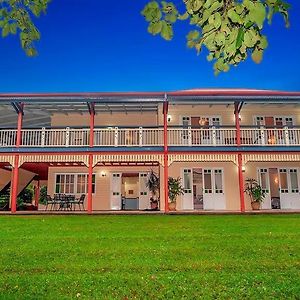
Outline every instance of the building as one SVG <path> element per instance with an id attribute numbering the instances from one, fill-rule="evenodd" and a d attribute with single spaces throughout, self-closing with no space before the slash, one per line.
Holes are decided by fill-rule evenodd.
<path id="1" fill-rule="evenodd" d="M 48 185 L 48 194 L 86 194 L 86 208 L 89 213 L 96 210 L 120 210 L 128 198 L 127 208 L 143 210 L 149 208 L 150 195 L 145 185 L 148 172 L 152 169 L 160 176 L 160 210 L 167 210 L 167 176 L 181 177 L 185 194 L 178 198 L 177 210 L 221 210 L 242 211 L 251 210 L 249 200 L 244 194 L 244 182 L 246 178 L 256 178 L 267 193 L 262 209 L 300 209 L 299 181 L 300 151 L 300 92 L 289 92 L 237 89 L 221 89 L 211 90 L 199 89 L 165 93 L 75 93 L 53 94 L 0 94 L 0 191 L 11 186 L 11 212 L 16 212 L 16 199 L 21 190 L 33 181 L 37 188 L 36 198 L 41 183 Z"/>

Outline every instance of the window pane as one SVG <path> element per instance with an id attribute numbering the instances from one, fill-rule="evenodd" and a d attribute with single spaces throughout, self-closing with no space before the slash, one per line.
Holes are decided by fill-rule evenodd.
<path id="1" fill-rule="evenodd" d="M 189 191 L 185 191 L 188 192 L 191 190 L 191 171 L 189 170 L 184 170 L 184 189 Z"/>
<path id="2" fill-rule="evenodd" d="M 297 171 L 296 169 L 292 169 L 290 170 L 290 174 L 291 186 L 292 192 L 298 192 L 298 180 Z"/>
<path id="3" fill-rule="evenodd" d="M 220 170 L 215 170 L 215 192 L 217 193 L 221 193 L 223 192 L 222 181 L 222 171 Z"/>
<path id="4" fill-rule="evenodd" d="M 267 173 L 263 172 L 261 172 L 260 175 L 260 184 L 263 190 L 266 190 L 267 188 Z"/>
<path id="5" fill-rule="evenodd" d="M 212 183 L 211 170 L 204 170 L 204 184 L 205 192 L 207 193 L 211 193 L 212 191 Z"/>
<path id="6" fill-rule="evenodd" d="M 287 177 L 287 175 L 286 170 L 280 170 L 280 181 L 281 189 L 284 190 L 288 190 Z"/>

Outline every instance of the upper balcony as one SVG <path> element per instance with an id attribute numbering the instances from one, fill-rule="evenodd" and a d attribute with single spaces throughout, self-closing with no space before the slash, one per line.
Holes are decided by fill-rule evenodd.
<path id="1" fill-rule="evenodd" d="M 194 90 L 166 93 L 88 93 L 66 94 L 0 94 L 0 152 L 7 152 L 18 151 L 24 152 L 53 151 L 156 151 L 163 151 L 163 146 L 168 146 L 170 151 L 189 151 L 193 149 L 201 151 L 226 150 L 261 149 L 267 146 L 267 150 L 279 148 L 288 151 L 299 151 L 300 141 L 300 129 L 294 124 L 300 124 L 299 111 L 300 93 L 287 92 L 246 90 Z M 291 114 L 295 115 L 295 123 L 288 118 Z M 259 126 L 246 125 L 248 124 L 259 124 Z"/>
<path id="2" fill-rule="evenodd" d="M 164 146 L 164 127 L 145 127 L 133 128 L 107 127 L 105 128 L 95 128 L 93 134 L 93 148 L 129 148 L 137 147 L 141 149 Z M 45 150 L 51 148 L 85 148 L 90 147 L 90 128 L 68 128 L 51 128 L 29 129 L 22 129 L 20 148 L 39 148 Z M 217 127 L 211 126 L 206 128 L 176 127 L 168 127 L 167 132 L 168 147 L 215 147 L 238 146 L 237 130 L 233 127 Z M 250 127 L 241 127 L 240 132 L 240 146 L 254 147 L 271 146 L 300 146 L 300 128 L 294 127 L 272 128 L 248 126 Z M 2 151 L 7 148 L 15 148 L 17 143 L 17 130 L 13 129 L 0 129 L 0 147 Z"/>

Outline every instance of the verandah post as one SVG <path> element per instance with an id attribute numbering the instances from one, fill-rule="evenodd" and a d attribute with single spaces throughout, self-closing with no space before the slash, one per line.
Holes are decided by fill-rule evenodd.
<path id="1" fill-rule="evenodd" d="M 168 103 L 167 96 L 165 96 L 165 100 L 163 104 L 163 113 L 164 133 L 164 196 L 165 206 L 165 210 L 166 214 L 169 210 L 168 195 L 168 130 L 167 121 L 168 107 Z"/>
<path id="2" fill-rule="evenodd" d="M 239 186 L 240 204 L 240 208 L 241 212 L 245 212 L 245 206 L 244 187 L 243 167 L 243 164 L 242 155 L 239 151 L 237 155 L 238 157 L 238 172 Z M 240 118 L 239 114 L 240 112 L 241 106 L 239 106 L 239 102 L 235 102 L 234 107 L 235 120 L 236 130 L 236 142 L 238 147 L 242 146 L 241 145 L 241 139 L 240 122 Z"/>
<path id="3" fill-rule="evenodd" d="M 40 180 L 37 180 L 37 183 L 35 187 L 35 206 L 38 208 L 40 193 Z"/>
<path id="4" fill-rule="evenodd" d="M 14 158 L 14 162 L 12 175 L 11 192 L 11 213 L 15 213 L 17 208 L 18 185 L 19 177 L 19 156 L 17 153 Z M 22 140 L 22 131 L 23 115 L 23 111 L 24 105 L 25 104 L 21 103 L 19 104 L 15 104 L 16 109 L 18 114 L 17 127 L 16 144 L 16 148 L 19 148 L 21 144 Z"/>

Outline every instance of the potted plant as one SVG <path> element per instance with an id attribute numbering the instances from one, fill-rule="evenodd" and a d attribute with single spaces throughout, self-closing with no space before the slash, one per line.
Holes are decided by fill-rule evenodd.
<path id="1" fill-rule="evenodd" d="M 151 209 L 153 210 L 157 210 L 158 208 L 158 195 L 160 186 L 160 182 L 159 178 L 156 173 L 152 170 L 151 170 L 148 175 L 147 179 L 146 186 L 149 190 L 151 194 L 150 201 Z"/>
<path id="2" fill-rule="evenodd" d="M 261 204 L 264 200 L 266 193 L 258 183 L 255 179 L 251 178 L 247 178 L 249 179 L 246 179 L 245 189 L 245 193 L 250 196 L 251 205 L 253 210 L 259 210 Z"/>
<path id="3" fill-rule="evenodd" d="M 179 177 L 177 178 L 169 177 L 168 182 L 168 188 L 169 204 L 169 210 L 171 211 L 175 211 L 176 209 L 176 200 L 178 196 L 184 194 L 184 190 L 181 184 L 181 178 Z"/>

